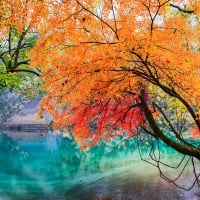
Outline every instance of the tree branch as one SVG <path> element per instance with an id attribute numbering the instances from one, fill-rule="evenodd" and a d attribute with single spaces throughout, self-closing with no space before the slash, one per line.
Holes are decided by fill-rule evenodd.
<path id="1" fill-rule="evenodd" d="M 181 8 L 178 6 L 171 3 L 170 2 L 170 6 L 177 9 L 182 12 L 185 13 L 191 14 L 194 13 L 194 10 L 188 10 Z"/>
<path id="2" fill-rule="evenodd" d="M 16 72 L 26 72 L 34 74 L 37 76 L 39 76 L 41 75 L 37 72 L 27 69 L 15 69 L 8 72 L 13 72 L 11 73 Z"/>
<path id="3" fill-rule="evenodd" d="M 144 95 L 144 91 L 142 91 L 140 96 L 140 100 L 142 105 L 141 109 L 142 109 L 151 128 L 156 136 L 166 144 L 171 147 L 175 149 L 177 151 L 183 154 L 192 156 L 200 160 L 200 149 L 198 148 L 192 147 L 185 144 L 184 145 L 180 144 L 177 142 L 167 137 L 162 131 L 159 127 L 154 119 L 152 114 L 148 107 L 147 103 L 145 102 Z"/>

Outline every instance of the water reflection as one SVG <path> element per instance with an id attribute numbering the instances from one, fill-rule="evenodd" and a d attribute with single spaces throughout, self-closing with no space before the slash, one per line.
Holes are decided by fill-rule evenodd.
<path id="1" fill-rule="evenodd" d="M 136 143 L 133 141 L 127 141 L 115 149 L 116 145 L 116 141 L 106 144 L 101 144 L 93 148 L 87 152 L 81 152 L 72 139 L 64 138 L 51 133 L 45 137 L 34 140 L 18 140 L 12 139 L 3 134 L 0 135 L 0 158 L 1 162 L 0 179 L 0 199 L 18 199 L 22 200 L 29 199 L 61 199 L 78 200 L 120 199 L 149 199 L 161 199 L 200 200 L 200 192 L 197 187 L 188 192 L 178 189 L 172 185 L 167 183 L 160 179 L 157 170 L 144 162 L 139 161 L 139 157 L 136 148 Z M 171 150 L 167 154 L 173 155 L 175 160 L 179 157 Z M 143 148 L 144 154 L 147 149 Z"/>

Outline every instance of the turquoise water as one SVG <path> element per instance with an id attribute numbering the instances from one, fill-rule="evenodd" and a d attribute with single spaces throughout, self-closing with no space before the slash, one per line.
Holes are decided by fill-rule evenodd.
<path id="1" fill-rule="evenodd" d="M 151 165 L 141 161 L 137 149 L 137 144 L 134 140 L 124 142 L 117 146 L 117 140 L 111 143 L 103 144 L 93 148 L 89 151 L 85 152 L 80 151 L 76 144 L 70 139 L 61 137 L 51 133 L 45 137 L 34 140 L 21 140 L 11 139 L 4 134 L 0 134 L 0 200 L 14 199 L 18 200 L 41 199 L 56 199 L 60 200 L 64 199 L 75 200 L 97 200 L 101 199 L 108 200 L 114 199 L 119 200 L 149 199 L 167 200 L 165 199 L 196 200 L 200 200 L 200 192 L 197 186 L 188 192 L 177 188 L 173 185 L 161 179 L 157 169 Z M 162 147 L 163 159 L 174 164 L 181 157 L 171 149 L 167 149 Z M 188 177 L 192 178 L 191 173 L 192 168 L 189 167 L 185 176 L 180 181 L 180 183 L 186 185 L 190 183 Z M 141 149 L 143 156 L 147 158 L 148 146 L 148 145 Z"/>

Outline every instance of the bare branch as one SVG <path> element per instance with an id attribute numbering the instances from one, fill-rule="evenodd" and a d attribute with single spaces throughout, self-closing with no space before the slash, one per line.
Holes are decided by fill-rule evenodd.
<path id="1" fill-rule="evenodd" d="M 37 76 L 39 76 L 41 75 L 37 72 L 27 69 L 16 69 L 9 71 L 13 73 L 14 72 L 26 72 L 34 74 Z"/>
<path id="2" fill-rule="evenodd" d="M 178 6 L 171 3 L 170 2 L 170 6 L 177 9 L 182 12 L 185 13 L 191 14 L 194 13 L 194 10 L 187 10 Z"/>
<path id="3" fill-rule="evenodd" d="M 117 33 L 117 30 L 116 30 L 102 18 L 99 17 L 99 16 L 88 9 L 82 4 L 77 0 L 75 1 L 86 11 L 95 17 L 108 27 L 115 33 L 117 40 L 119 40 L 119 37 Z"/>

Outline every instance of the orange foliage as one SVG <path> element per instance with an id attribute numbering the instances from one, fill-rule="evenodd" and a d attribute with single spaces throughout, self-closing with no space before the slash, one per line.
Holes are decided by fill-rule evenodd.
<path id="1" fill-rule="evenodd" d="M 6 29 L 8 31 L 11 25 L 12 26 L 13 26 L 21 32 L 28 28 L 34 29 L 36 30 L 40 25 L 41 21 L 43 18 L 47 18 L 48 12 L 48 3 L 44 1 L 34 0 L 36 1 L 28 0 L 2 0 L 0 4 L 0 21 L 1 19 L 0 28 L 1 36 L 6 33 Z"/>
<path id="2" fill-rule="evenodd" d="M 117 98 L 113 99 L 109 99 L 103 102 L 97 101 L 88 105 L 83 105 L 76 108 L 73 112 L 69 113 L 69 111 L 65 110 L 58 115 L 55 119 L 54 124 L 54 128 L 66 128 L 66 122 L 71 125 L 74 137 L 75 137 L 76 141 L 80 141 L 81 147 L 85 147 L 85 145 L 93 145 L 102 140 L 107 140 L 112 139 L 117 136 L 124 136 L 125 139 L 132 137 L 136 134 L 136 129 L 142 124 L 144 120 L 144 116 L 136 98 L 131 96 L 126 96 L 122 99 Z"/>
<path id="3" fill-rule="evenodd" d="M 196 127 L 194 127 L 194 128 L 190 130 L 192 134 L 192 138 L 200 138 L 200 130 Z"/>
<path id="4" fill-rule="evenodd" d="M 111 99 L 113 101 L 119 99 L 126 102 L 124 98 L 128 92 L 134 93 L 135 98 L 139 94 L 141 84 L 147 87 L 151 82 L 155 83 L 151 76 L 155 77 L 159 83 L 175 91 L 193 106 L 197 106 L 199 101 L 200 82 L 199 69 L 200 58 L 198 49 L 200 40 L 199 39 L 200 27 L 198 21 L 198 1 L 192 1 L 187 4 L 185 10 L 191 10 L 195 7 L 194 12 L 196 12 L 192 17 L 174 7 L 170 7 L 170 1 L 163 1 L 159 0 L 151 1 L 124 1 L 120 0 L 116 1 L 107 0 L 101 1 L 67 1 L 61 4 L 58 3 L 53 5 L 48 19 L 44 20 L 43 24 L 38 31 L 41 37 L 31 54 L 32 58 L 32 64 L 42 66 L 45 83 L 45 87 L 47 94 L 41 105 L 41 112 L 50 112 L 54 117 L 56 127 L 65 127 L 73 121 L 77 122 L 73 130 L 77 140 L 82 142 L 88 138 L 93 138 L 92 141 L 99 141 L 105 133 L 107 120 L 99 118 L 102 124 L 101 129 L 97 131 L 94 139 L 94 133 L 89 133 L 87 123 L 95 115 L 91 113 L 87 114 L 87 107 L 92 102 L 106 102 Z M 178 1 L 173 3 L 183 8 L 185 7 Z M 119 111 L 115 112 L 117 116 L 113 121 L 120 118 Z M 147 74 L 152 78 L 147 79 L 143 74 Z M 67 110 L 63 109 L 69 103 Z M 120 128 L 128 128 L 119 125 Z M 72 112 L 75 117 L 71 117 Z M 84 113 L 88 116 L 83 117 Z"/>
<path id="5" fill-rule="evenodd" d="M 5 23 L 13 23 L 20 31 L 25 26 L 31 26 L 39 35 L 39 40 L 31 52 L 31 66 L 41 66 L 44 85 L 47 94 L 41 104 L 40 113 L 49 112 L 55 120 L 55 127 L 65 127 L 75 120 L 79 126 L 75 126 L 74 131 L 77 138 L 90 138 L 89 134 L 86 122 L 97 115 L 97 110 L 88 110 L 91 106 L 109 101 L 114 102 L 111 107 L 116 105 L 120 101 L 114 121 L 121 118 L 120 113 L 124 108 L 119 106 L 123 102 L 130 106 L 130 99 L 126 99 L 128 95 L 133 95 L 133 99 L 137 98 L 142 86 L 148 88 L 151 93 L 151 84 L 165 87 L 179 95 L 195 108 L 199 108 L 200 90 L 200 58 L 199 54 L 200 36 L 200 25 L 199 21 L 200 7 L 199 0 L 189 0 L 184 4 L 179 0 L 172 1 L 160 0 L 137 0 L 133 1 L 129 0 L 79 0 L 63 1 L 45 0 L 39 1 L 3 0 L 4 4 L 0 11 L 6 13 L 4 19 Z M 101 119 L 104 115 L 98 117 L 102 124 L 101 134 L 104 134 L 108 120 Z M 96 134 L 96 140 L 100 140 L 99 129 Z M 126 124 L 118 126 L 123 129 L 127 129 Z M 137 127 L 133 121 L 131 126 Z M 75 113 L 75 119 L 70 115 Z M 131 111 L 138 113 L 135 108 Z M 82 115 L 89 112 L 86 117 Z M 109 116 L 111 120 L 113 116 Z"/>

